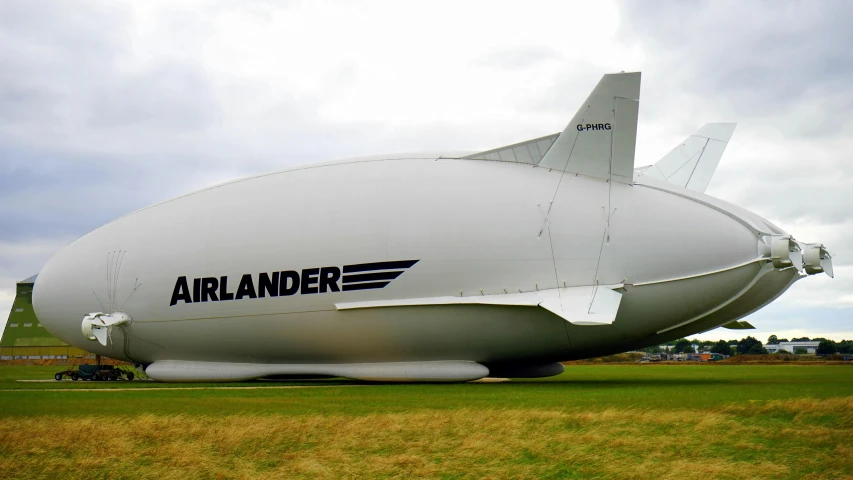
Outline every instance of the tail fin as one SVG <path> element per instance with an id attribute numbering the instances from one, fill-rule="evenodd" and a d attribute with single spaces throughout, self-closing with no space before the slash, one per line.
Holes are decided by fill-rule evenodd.
<path id="1" fill-rule="evenodd" d="M 708 123 L 701 128 L 653 165 L 637 169 L 636 173 L 640 176 L 647 176 L 663 180 L 676 185 L 696 191 L 704 192 L 707 188 L 736 126 L 736 123 Z"/>
<path id="2" fill-rule="evenodd" d="M 636 140 L 641 74 L 636 73 L 605 74 L 582 106 L 539 163 L 539 166 L 626 183 L 633 182 L 634 155 Z"/>

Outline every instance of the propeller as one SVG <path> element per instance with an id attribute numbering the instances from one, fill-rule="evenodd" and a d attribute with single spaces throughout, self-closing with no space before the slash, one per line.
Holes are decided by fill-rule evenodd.
<path id="1" fill-rule="evenodd" d="M 806 273 L 810 275 L 824 272 L 832 278 L 834 278 L 832 262 L 832 255 L 828 252 L 823 244 L 813 243 L 815 244 L 804 244 L 804 264 Z"/>

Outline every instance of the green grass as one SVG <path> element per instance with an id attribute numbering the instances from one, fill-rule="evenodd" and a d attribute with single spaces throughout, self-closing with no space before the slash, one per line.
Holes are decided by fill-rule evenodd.
<path id="1" fill-rule="evenodd" d="M 246 382 L 233 389 L 212 389 L 210 384 L 162 384 L 151 382 L 16 382 L 22 378 L 49 378 L 62 367 L 0 367 L 0 478 L 136 478 L 249 478 L 384 477 L 485 478 L 853 478 L 853 366 L 745 365 L 573 365 L 557 378 L 491 384 L 378 385 L 359 382 Z M 104 441 L 112 451 L 105 459 L 85 455 L 86 448 L 96 448 Z M 275 388 L 310 384 L 324 388 Z M 79 390 L 130 388 L 126 391 L 83 391 Z"/>
<path id="2" fill-rule="evenodd" d="M 529 407 L 555 409 L 576 408 L 711 408 L 732 403 L 759 402 L 807 397 L 820 398 L 853 396 L 853 366 L 706 366 L 702 365 L 632 366 L 573 366 L 568 367 L 564 374 L 546 379 L 524 380 L 494 384 L 375 384 L 335 380 L 315 382 L 247 382 L 226 384 L 134 382 L 69 382 L 23 383 L 17 379 L 48 379 L 64 367 L 0 367 L 0 389 L 20 391 L 0 391 L 0 416 L 56 414 L 86 415 L 76 408 L 84 393 L 43 392 L 37 390 L 70 389 L 101 389 L 128 388 L 141 390 L 105 393 L 98 397 L 99 409 L 112 414 L 126 414 L 128 405 L 140 402 L 144 412 L 162 414 L 190 412 L 196 414 L 208 413 L 212 407 L 238 413 L 266 414 L 296 414 L 404 412 L 414 409 L 497 408 L 522 408 Z M 269 387 L 323 385 L 324 388 L 285 389 Z M 220 386 L 241 387 L 247 390 L 209 390 Z M 142 391 L 152 387 L 158 391 Z M 69 399 L 58 403 L 56 398 Z"/>

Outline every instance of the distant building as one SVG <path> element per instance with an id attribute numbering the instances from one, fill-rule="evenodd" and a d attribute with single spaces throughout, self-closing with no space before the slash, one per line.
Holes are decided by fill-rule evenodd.
<path id="1" fill-rule="evenodd" d="M 716 361 L 721 360 L 725 357 L 722 354 L 716 353 L 707 352 L 707 353 L 704 352 L 699 354 L 699 357 L 700 361 Z"/>
<path id="2" fill-rule="evenodd" d="M 70 346 L 53 336 L 42 327 L 34 312 L 32 304 L 32 292 L 36 276 L 27 279 L 17 283 L 16 295 L 0 344 L 0 360 L 23 359 L 47 359 L 90 356 L 90 353 L 78 348 Z"/>
<path id="3" fill-rule="evenodd" d="M 781 350 L 783 350 L 789 353 L 797 353 L 797 349 L 805 350 L 807 354 L 816 355 L 816 350 L 820 342 L 818 341 L 797 341 L 795 342 L 781 342 L 778 344 L 768 344 L 763 347 L 770 353 L 776 353 Z"/>

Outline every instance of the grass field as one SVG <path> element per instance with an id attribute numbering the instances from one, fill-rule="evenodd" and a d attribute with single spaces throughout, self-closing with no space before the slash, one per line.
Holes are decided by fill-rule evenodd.
<path id="1" fill-rule="evenodd" d="M 669 479 L 714 478 L 853 478 L 853 366 L 655 365 L 573 365 L 561 376 L 546 380 L 485 384 L 422 385 L 377 385 L 354 382 L 324 382 L 319 384 L 264 382 L 233 384 L 233 389 L 214 389 L 211 385 L 140 382 L 83 383 L 79 382 L 21 383 L 20 378 L 51 378 L 57 367 L 0 367 L 0 478 L 214 478 L 603 478 Z"/>

